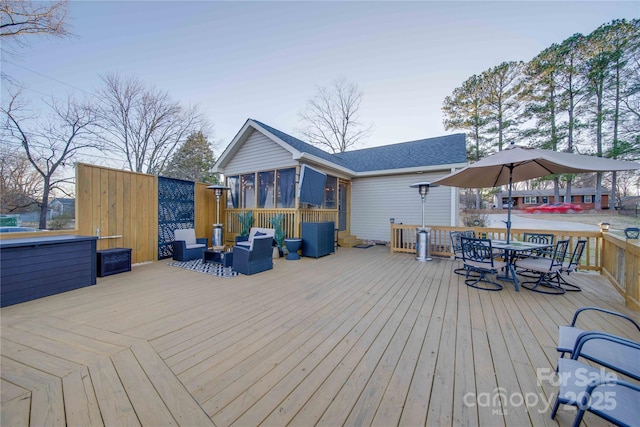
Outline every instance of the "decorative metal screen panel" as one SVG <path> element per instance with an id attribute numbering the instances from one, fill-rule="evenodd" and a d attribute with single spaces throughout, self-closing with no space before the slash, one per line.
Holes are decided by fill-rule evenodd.
<path id="1" fill-rule="evenodd" d="M 174 239 L 174 230 L 179 229 L 194 228 L 194 197 L 195 182 L 162 177 L 158 177 L 158 204 L 159 208 L 158 213 L 158 259 L 168 258 L 173 256 L 173 250 L 172 243 Z"/>

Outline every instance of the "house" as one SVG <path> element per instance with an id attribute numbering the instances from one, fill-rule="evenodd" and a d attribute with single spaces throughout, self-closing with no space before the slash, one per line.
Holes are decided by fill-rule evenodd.
<path id="1" fill-rule="evenodd" d="M 260 227 L 269 224 L 263 219 L 276 213 L 288 215 L 286 227 L 288 236 L 299 236 L 299 223 L 304 222 L 334 221 L 341 240 L 347 241 L 353 237 L 365 240 L 390 241 L 390 222 L 409 224 L 421 224 L 421 200 L 417 190 L 409 187 L 413 182 L 432 181 L 466 165 L 466 143 L 464 133 L 332 154 L 256 120 L 248 119 L 214 165 L 214 171 L 224 175 L 227 186 L 231 188 L 226 207 L 226 231 L 233 233 L 235 214 L 252 209 Z M 432 225 L 458 225 L 458 203 L 457 190 L 450 187 L 436 187 L 428 194 L 425 207 L 425 223 Z"/>
<path id="2" fill-rule="evenodd" d="M 545 203 L 560 203 L 565 202 L 566 196 L 566 189 L 560 189 L 560 200 L 556 201 L 554 194 L 554 189 L 537 189 L 533 190 L 516 190 L 512 191 L 513 205 L 515 209 L 524 209 L 529 206 L 538 205 Z M 571 200 L 567 200 L 567 202 L 580 205 L 583 210 L 587 210 L 594 209 L 594 203 L 596 191 L 595 188 L 572 188 L 571 193 Z M 607 209 L 609 198 L 610 190 L 606 189 L 602 189 L 602 207 Z M 504 192 L 497 194 L 497 199 L 501 201 L 500 206 L 507 206 L 508 200 L 508 194 Z"/>
<path id="3" fill-rule="evenodd" d="M 71 198 L 54 198 L 49 204 L 48 219 L 64 216 L 70 218 L 75 218 L 75 199 Z"/>

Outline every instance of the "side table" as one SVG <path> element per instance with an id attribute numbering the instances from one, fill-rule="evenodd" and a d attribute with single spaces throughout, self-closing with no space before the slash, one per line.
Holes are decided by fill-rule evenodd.
<path id="1" fill-rule="evenodd" d="M 293 239 L 284 239 L 284 242 L 287 249 L 288 253 L 286 257 L 287 260 L 299 260 L 300 258 L 298 251 L 301 247 L 302 243 L 302 239 L 298 238 L 297 239 L 291 238 Z"/>
<path id="2" fill-rule="evenodd" d="M 208 262 L 212 262 L 222 264 L 223 267 L 231 267 L 233 264 L 233 252 L 225 252 L 224 250 L 212 249 L 208 249 L 203 252 L 203 261 L 204 263 Z"/>

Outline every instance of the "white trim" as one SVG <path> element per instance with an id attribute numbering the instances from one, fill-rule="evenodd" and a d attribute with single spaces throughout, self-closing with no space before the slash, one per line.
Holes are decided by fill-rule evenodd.
<path id="1" fill-rule="evenodd" d="M 454 168 L 460 167 L 461 168 L 466 166 L 466 163 L 458 163 L 454 164 L 436 165 L 394 169 L 382 170 L 359 172 L 355 172 L 355 177 L 366 177 L 377 176 L 392 175 L 412 173 L 419 173 L 424 172 L 424 173 L 443 170 L 449 169 L 454 170 Z"/>

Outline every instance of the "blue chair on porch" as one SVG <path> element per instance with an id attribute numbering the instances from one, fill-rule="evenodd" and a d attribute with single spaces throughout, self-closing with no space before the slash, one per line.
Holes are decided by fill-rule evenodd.
<path id="1" fill-rule="evenodd" d="M 180 229 L 174 230 L 173 255 L 173 259 L 179 261 L 188 261 L 203 258 L 203 252 L 207 249 L 208 239 L 206 238 L 196 238 L 195 231 L 192 227 L 188 229 Z"/>
<path id="2" fill-rule="evenodd" d="M 233 251 L 233 270 L 242 274 L 249 275 L 272 269 L 273 267 L 273 251 L 272 247 L 273 237 L 268 235 L 262 236 L 255 236 L 249 246 L 234 246 Z"/>

